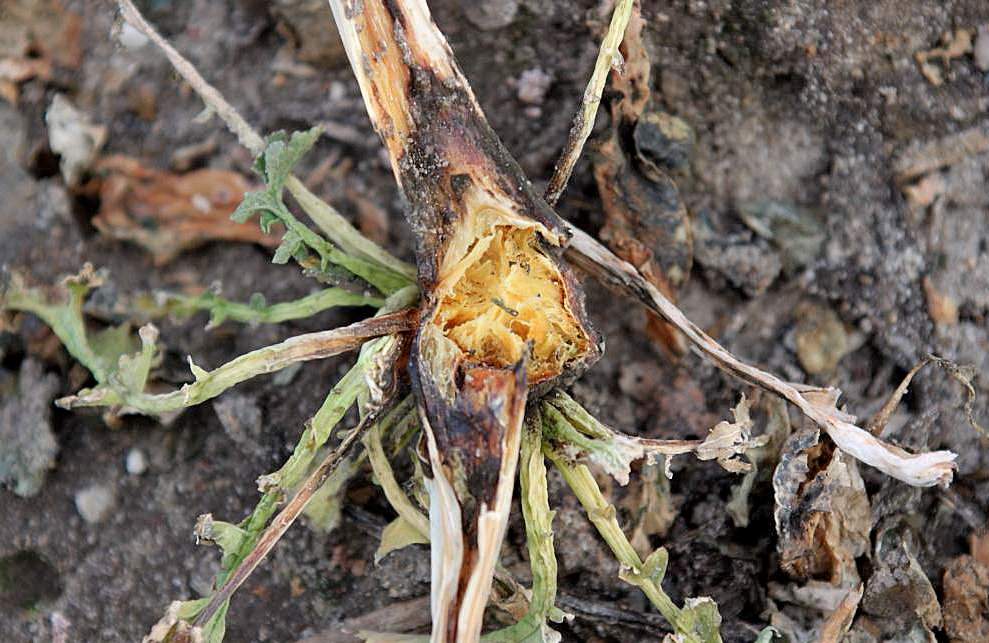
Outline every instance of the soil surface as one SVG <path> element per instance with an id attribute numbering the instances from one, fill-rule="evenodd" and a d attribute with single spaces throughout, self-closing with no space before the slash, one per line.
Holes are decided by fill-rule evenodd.
<path id="1" fill-rule="evenodd" d="M 696 236 L 692 273 L 678 295 L 684 312 L 737 354 L 795 381 L 841 387 L 850 412 L 868 419 L 910 367 L 929 352 L 976 367 L 974 416 L 989 424 L 989 53 L 989 5 L 983 0 L 840 2 L 823 0 L 643 1 L 655 109 L 681 118 L 695 133 L 687 162 L 675 175 Z M 254 506 L 257 477 L 278 467 L 350 357 L 308 363 L 289 380 L 261 377 L 216 400 L 183 412 L 169 427 L 132 417 L 111 428 L 95 413 L 61 411 L 49 403 L 89 382 L 38 319 L 25 315 L 0 334 L 0 405 L 20 405 L 0 418 L 53 438 L 54 465 L 31 498 L 0 488 L 0 638 L 4 641 L 137 641 L 173 600 L 207 592 L 220 554 L 193 541 L 193 525 L 202 512 L 236 523 Z M 109 273 L 100 297 L 221 284 L 224 296 L 245 301 L 256 291 L 277 302 L 301 296 L 317 287 L 294 267 L 270 264 L 270 250 L 249 244 L 209 243 L 160 266 L 141 247 L 101 237 L 92 224 L 100 200 L 65 183 L 44 116 L 59 93 L 107 132 L 102 154 L 123 154 L 165 171 L 175 166 L 232 169 L 251 177 L 251 158 L 217 120 L 197 118 L 203 106 L 154 47 L 118 26 L 110 2 L 15 0 L 14 5 L 47 7 L 33 20 L 65 22 L 74 13 L 79 57 L 62 56 L 48 76 L 18 81 L 16 103 L 0 98 L 0 263 L 37 284 L 51 284 L 89 262 Z M 318 193 L 406 258 L 411 247 L 397 190 L 322 2 L 237 0 L 145 0 L 139 3 L 150 19 L 260 131 L 297 130 L 328 122 L 327 133 L 298 169 Z M 483 11 L 467 0 L 433 0 L 430 5 L 496 131 L 534 182 L 546 182 L 564 142 L 608 20 L 610 3 L 593 0 L 492 0 Z M 297 524 L 235 597 L 228 620 L 228 641 L 346 640 L 330 636 L 345 620 L 429 594 L 429 548 L 412 546 L 373 563 L 381 529 L 394 517 L 368 473 L 352 481 L 340 526 L 327 535 Z M 675 460 L 670 488 L 676 512 L 667 530 L 646 538 L 671 552 L 664 588 L 676 599 L 710 595 L 720 605 L 725 641 L 750 641 L 782 609 L 784 590 L 802 584 L 780 567 L 770 464 L 756 479 L 744 528 L 725 509 L 741 476 L 683 457 Z M 945 571 L 988 526 L 989 450 L 965 421 L 963 388 L 933 367 L 919 374 L 883 436 L 910 449 L 947 448 L 961 454 L 951 490 L 915 490 L 860 465 L 876 529 L 896 519 L 896 533 L 943 604 Z M 570 391 L 601 419 L 627 433 L 664 438 L 702 437 L 749 390 L 691 353 L 675 360 L 648 338 L 642 311 L 586 280 L 589 313 L 607 341 L 606 355 Z M 641 594 L 619 580 L 617 564 L 558 475 L 551 474 L 562 606 L 577 617 L 560 628 L 565 641 L 659 640 L 667 630 Z M 166 354 L 159 379 L 175 386 L 187 380 L 186 354 L 206 369 L 287 336 L 360 320 L 368 309 L 342 309 L 299 322 L 248 328 L 229 323 L 204 331 L 205 317 L 159 323 Z M 856 640 L 905 640 L 915 621 L 889 612 L 876 583 L 885 566 L 875 532 L 853 563 L 868 590 L 851 635 Z M 593 233 L 604 224 L 590 153 L 579 164 L 558 212 Z M 932 62 L 939 84 L 924 76 L 914 57 L 962 28 L 975 37 L 966 54 Z M 522 518 L 514 514 L 502 558 L 508 569 L 528 582 Z M 641 475 L 624 488 L 608 485 L 623 525 L 634 525 Z M 799 220 L 799 233 L 757 225 L 775 216 Z M 946 139 L 952 156 L 910 175 Z M 942 640 L 959 637 L 918 616 Z M 949 142 L 959 132 L 977 143 L 964 149 Z M 0 6 L 0 28 L 19 19 Z M 766 412 L 757 410 L 755 434 L 765 430 Z M 606 133 L 609 118 L 603 109 L 596 131 Z M 791 411 L 794 430 L 805 422 Z"/>

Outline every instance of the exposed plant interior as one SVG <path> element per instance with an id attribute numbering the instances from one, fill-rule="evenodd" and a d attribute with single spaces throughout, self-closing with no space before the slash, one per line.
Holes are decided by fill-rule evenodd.
<path id="1" fill-rule="evenodd" d="M 451 285 L 443 289 L 433 322 L 466 354 L 469 361 L 506 368 L 519 362 L 531 341 L 528 375 L 530 383 L 538 383 L 559 375 L 568 361 L 588 350 L 590 341 L 569 309 L 563 287 L 563 277 L 556 265 L 545 256 L 540 238 L 535 229 L 496 225 L 485 229 L 443 280 Z"/>

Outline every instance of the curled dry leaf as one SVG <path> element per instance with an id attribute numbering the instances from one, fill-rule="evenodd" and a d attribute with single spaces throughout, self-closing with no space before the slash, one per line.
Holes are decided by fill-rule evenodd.
<path id="1" fill-rule="evenodd" d="M 613 74 L 612 89 L 620 95 L 611 105 L 612 127 L 609 137 L 599 147 L 594 159 L 594 174 L 607 218 L 600 236 L 618 256 L 632 264 L 667 297 L 675 299 L 676 288 L 686 280 L 692 263 L 693 247 L 690 222 L 676 185 L 665 170 L 683 164 L 693 135 L 686 123 L 664 114 L 648 112 L 650 60 L 641 35 L 645 22 L 636 2 L 620 50 L 625 62 L 623 72 Z M 682 354 L 686 349 L 683 339 L 676 330 L 654 315 L 650 315 L 648 329 L 651 336 L 672 352 Z M 632 137 L 622 134 L 633 130 L 636 134 Z"/>
<path id="2" fill-rule="evenodd" d="M 92 223 L 107 238 L 136 242 L 152 254 L 156 265 L 166 264 L 183 251 L 194 248 L 211 241 L 231 241 L 257 243 L 267 247 L 276 247 L 279 243 L 278 235 L 264 234 L 256 225 L 234 223 L 229 219 L 244 194 L 252 188 L 244 177 L 232 171 L 207 169 L 180 174 L 176 174 L 147 167 L 136 159 L 119 156 L 109 156 L 99 161 L 94 170 L 104 174 L 99 190 L 102 207 Z"/>
<path id="3" fill-rule="evenodd" d="M 872 560 L 873 572 L 866 584 L 861 610 L 865 613 L 876 617 L 885 633 L 892 638 L 898 632 L 913 630 L 926 632 L 930 640 L 934 640 L 931 630 L 941 627 L 942 615 L 936 593 L 927 575 L 919 563 L 914 552 L 917 548 L 916 539 L 911 529 L 896 517 L 883 523 L 877 530 Z"/>
<path id="4" fill-rule="evenodd" d="M 801 580 L 817 579 L 826 580 L 833 584 L 848 587 L 859 582 L 855 559 L 868 551 L 871 517 L 869 501 L 855 463 L 827 440 L 822 441 L 818 430 L 806 429 L 793 434 L 784 444 L 780 460 L 773 477 L 776 504 L 775 518 L 781 567 L 792 576 Z"/>

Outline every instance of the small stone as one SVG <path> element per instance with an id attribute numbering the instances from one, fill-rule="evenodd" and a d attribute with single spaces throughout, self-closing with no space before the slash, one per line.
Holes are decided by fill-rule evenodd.
<path id="1" fill-rule="evenodd" d="M 806 302 L 798 306 L 795 313 L 798 320 L 795 339 L 797 355 L 803 369 L 809 374 L 828 374 L 833 373 L 840 359 L 848 353 L 851 343 L 844 325 L 833 310 L 825 305 Z"/>
<path id="2" fill-rule="evenodd" d="M 336 29 L 325 27 L 333 21 L 331 9 L 325 0 L 275 0 L 270 3 L 272 13 L 279 21 L 279 32 L 290 40 L 295 48 L 295 55 L 301 61 L 330 69 L 338 67 L 346 61 L 346 52 Z"/>
<path id="3" fill-rule="evenodd" d="M 486 0 L 482 2 L 475 0 L 463 0 L 461 5 L 467 20 L 482 30 L 491 30 L 503 28 L 512 23 L 518 11 L 518 0 Z"/>
<path id="4" fill-rule="evenodd" d="M 115 503 L 115 493 L 110 487 L 99 484 L 93 484 L 76 493 L 74 500 L 78 511 L 81 516 L 87 523 L 94 524 L 101 522 L 109 516 Z"/>
<path id="5" fill-rule="evenodd" d="M 127 454 L 125 462 L 125 467 L 128 474 L 137 476 L 141 475 L 147 471 L 147 460 L 145 455 L 140 449 L 132 448 Z"/>
<path id="6" fill-rule="evenodd" d="M 149 42 L 149 38 L 125 21 L 123 21 L 118 37 L 119 41 L 124 48 L 131 50 L 137 50 L 142 48 Z"/>
<path id="7" fill-rule="evenodd" d="M 536 105 L 541 105 L 544 101 L 547 92 L 552 83 L 552 77 L 540 68 L 532 68 L 522 72 L 518 80 L 517 87 L 517 95 L 519 100 L 525 103 Z"/>
<path id="8" fill-rule="evenodd" d="M 976 40 L 974 45 L 973 54 L 976 66 L 982 71 L 989 71 L 989 25 L 982 25 L 978 30 Z"/>

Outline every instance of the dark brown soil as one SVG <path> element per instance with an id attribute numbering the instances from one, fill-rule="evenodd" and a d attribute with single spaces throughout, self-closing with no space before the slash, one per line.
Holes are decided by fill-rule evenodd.
<path id="1" fill-rule="evenodd" d="M 967 155 L 941 170 L 946 190 L 930 211 L 913 209 L 896 182 L 893 162 L 903 150 L 975 127 L 989 132 L 989 77 L 968 54 L 949 63 L 940 87 L 922 77 L 912 55 L 937 46 L 943 32 L 989 24 L 985 0 L 838 2 L 823 0 L 646 0 L 645 8 L 657 107 L 684 119 L 697 135 L 690 166 L 677 180 L 695 224 L 711 234 L 699 236 L 693 272 L 679 299 L 686 313 L 740 355 L 797 381 L 840 386 L 854 414 L 868 418 L 914 362 L 929 352 L 976 366 L 976 417 L 989 418 L 989 152 Z M 0 640 L 13 642 L 51 640 L 53 628 L 67 627 L 69 641 L 137 641 L 171 601 L 205 591 L 218 565 L 218 552 L 194 545 L 191 528 L 201 512 L 237 522 L 257 500 L 255 478 L 278 467 L 327 390 L 350 362 L 345 358 L 307 364 L 287 386 L 265 378 L 240 386 L 238 403 L 260 409 L 263 431 L 231 439 L 210 403 L 188 410 L 168 429 L 138 418 L 109 429 L 97 414 L 52 411 L 51 424 L 60 452 L 39 494 L 29 500 L 0 489 Z M 202 105 L 151 45 L 130 49 L 114 42 L 112 2 L 65 1 L 82 19 L 80 68 L 57 68 L 50 81 L 26 81 L 17 106 L 0 101 L 0 262 L 44 285 L 91 262 L 110 271 L 105 296 L 220 281 L 225 295 L 242 301 L 258 290 L 272 302 L 302 296 L 314 286 L 293 267 L 274 266 L 259 246 L 210 244 L 159 268 L 143 250 L 99 237 L 90 223 L 99 203 L 68 194 L 48 148 L 44 112 L 57 92 L 109 129 L 105 152 L 134 156 L 166 169 L 176 149 L 214 137 L 218 145 L 200 164 L 249 172 L 250 158 L 216 120 L 199 122 Z M 332 153 L 351 167 L 321 182 L 319 192 L 346 213 L 356 213 L 355 194 L 386 210 L 388 247 L 409 254 L 401 201 L 329 22 L 325 44 L 298 30 L 316 61 L 300 71 L 286 41 L 293 15 L 307 2 L 277 1 L 277 16 L 260 0 L 144 0 L 141 8 L 255 126 L 264 131 L 336 123 L 300 168 L 303 175 Z M 522 0 L 508 26 L 482 30 L 464 16 L 468 0 L 430 2 L 494 128 L 535 182 L 547 180 L 588 77 L 608 15 L 595 0 Z M 296 525 L 235 597 L 228 620 L 228 641 L 294 641 L 380 607 L 429 593 L 428 549 L 417 545 L 372 563 L 380 529 L 394 517 L 367 475 L 353 482 L 342 526 L 327 536 Z M 772 486 L 757 482 L 749 527 L 737 528 L 723 509 L 737 478 L 715 465 L 680 459 L 671 486 L 681 510 L 665 540 L 671 560 L 665 586 L 675 599 L 708 594 L 720 604 L 726 641 L 750 641 L 768 621 L 767 583 L 788 581 L 776 563 Z M 607 341 L 606 357 L 573 387 L 573 394 L 604 420 L 626 432 L 653 437 L 696 437 L 726 415 L 744 389 L 693 354 L 673 363 L 646 338 L 642 311 L 587 282 L 589 311 Z M 949 448 L 961 454 L 952 491 L 912 490 L 862 466 L 874 513 L 903 515 L 919 545 L 916 556 L 937 592 L 949 561 L 968 551 L 968 534 L 985 525 L 989 505 L 989 452 L 966 423 L 958 386 L 932 369 L 919 376 L 885 436 L 913 449 Z M 565 640 L 657 640 L 664 632 L 640 593 L 618 580 L 618 566 L 557 476 L 552 476 L 562 601 L 579 616 L 562 630 Z M 357 320 L 367 311 L 349 310 L 295 323 L 246 330 L 229 323 L 206 333 L 203 318 L 162 324 L 166 380 L 181 383 L 187 354 L 206 368 L 289 335 Z M 739 214 L 770 202 L 809 214 L 825 240 L 807 264 L 785 271 L 782 246 L 755 235 Z M 0 394 L 13 395 L 10 384 L 29 355 L 58 377 L 62 396 L 81 382 L 65 352 L 44 352 L 46 330 L 28 317 L 16 332 L 0 332 Z M 807 301 L 835 312 L 851 349 L 830 374 L 808 375 L 800 365 L 795 338 Z M 561 215 L 594 232 L 604 222 L 588 159 L 583 160 L 559 207 Z M 93 484 L 112 490 L 113 512 L 99 524 L 84 522 L 74 502 L 78 493 Z M 517 99 L 520 75 L 536 67 L 553 79 L 543 103 L 534 107 Z M 502 557 L 507 567 L 525 577 L 524 532 L 516 515 Z M 957 305 L 957 319 L 934 323 L 924 281 Z M 148 458 L 147 473 L 128 475 L 124 458 L 135 447 Z M 870 574 L 869 552 L 859 561 L 863 579 Z"/>

